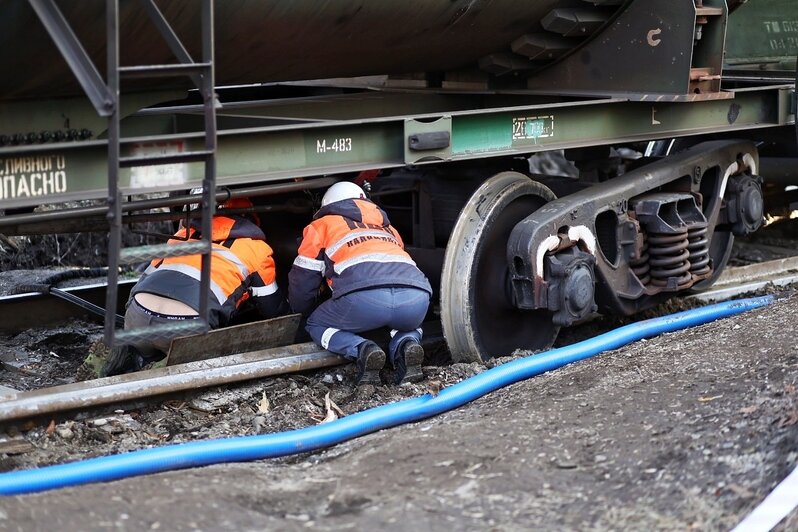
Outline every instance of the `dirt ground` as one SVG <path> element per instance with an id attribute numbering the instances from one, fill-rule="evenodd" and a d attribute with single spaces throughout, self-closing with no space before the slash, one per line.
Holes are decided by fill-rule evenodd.
<path id="1" fill-rule="evenodd" d="M 155 530 L 282 530 L 407 529 L 729 530 L 798 464 L 798 347 L 793 334 L 798 297 L 790 297 L 767 308 L 692 329 L 650 339 L 497 391 L 460 409 L 437 417 L 370 435 L 319 452 L 282 459 L 212 466 L 0 500 L 0 529 L 7 530 Z M 328 394 L 346 414 L 371 406 L 425 393 L 431 380 L 450 385 L 483 369 L 476 364 L 425 368 L 426 381 L 416 385 L 351 387 L 348 368 L 262 381 L 228 389 L 214 389 L 184 400 L 43 426 L 18 428 L 36 449 L 1 459 L 3 471 L 195 439 L 276 431 L 316 424 L 325 414 L 323 397 Z M 780 530 L 798 528 L 798 512 L 794 512 Z"/>
<path id="2" fill-rule="evenodd" d="M 372 434 L 322 451 L 280 459 L 214 466 L 0 499 L 0 530 L 261 530 L 436 529 L 543 530 L 730 530 L 798 464 L 798 345 L 794 337 L 798 296 L 786 296 L 767 308 L 689 330 L 650 339 L 494 392 L 457 410 L 427 420 Z M 353 367 L 345 366 L 187 394 L 148 404 L 118 405 L 109 409 L 0 427 L 0 437 L 23 443 L 14 453 L 0 454 L 0 471 L 25 469 L 189 441 L 278 432 L 318 424 L 335 409 L 326 407 L 327 396 L 345 416 L 368 408 L 425 394 L 439 386 L 449 386 L 486 369 L 482 364 L 448 364 L 445 349 L 433 342 L 428 347 L 424 382 L 399 386 L 352 386 Z M 85 354 L 95 347 L 101 333 L 99 325 L 76 322 L 57 328 L 32 328 L 16 335 L 0 337 L 0 383 L 24 391 L 76 380 Z M 742 264 L 795 254 L 796 222 L 763 232 L 770 240 L 740 242 L 731 263 Z M 631 320 L 607 319 L 561 333 L 560 345 L 574 342 Z M 49 274 L 38 272 L 0 272 L 0 294 Z M 696 302 L 678 300 L 645 316 L 696 306 Z M 777 530 L 798 530 L 798 512 L 793 512 Z"/>

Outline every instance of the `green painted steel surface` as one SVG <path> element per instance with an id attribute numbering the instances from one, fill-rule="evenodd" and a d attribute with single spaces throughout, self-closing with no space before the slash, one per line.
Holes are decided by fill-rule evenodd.
<path id="1" fill-rule="evenodd" d="M 454 155 L 473 155 L 506 151 L 512 147 L 512 130 L 507 121 L 507 115 L 490 115 L 466 117 L 458 117 L 453 120 L 452 129 L 453 138 L 452 149 Z"/>
<path id="2" fill-rule="evenodd" d="M 726 63 L 730 65 L 753 65 L 774 68 L 794 64 L 798 53 L 798 0 L 751 0 L 733 13 L 729 20 L 726 49 Z"/>
<path id="3" fill-rule="evenodd" d="M 217 161 L 219 186 L 267 181 L 347 171 L 360 168 L 375 168 L 403 164 L 403 142 L 401 122 L 386 123 L 310 128 L 303 131 L 282 130 L 273 128 L 224 133 L 220 135 Z M 32 205 L 48 202 L 105 197 L 107 184 L 106 145 L 105 141 L 91 141 L 60 146 L 47 145 L 0 150 L 0 207 Z M 120 187 L 125 195 L 191 188 L 200 184 L 203 176 L 202 163 L 181 163 L 120 170 Z M 200 134 L 185 136 L 176 135 L 151 144 L 146 138 L 128 140 L 123 144 L 122 155 L 152 155 L 200 149 L 204 142 Z"/>
<path id="4" fill-rule="evenodd" d="M 431 160 L 462 160 L 628 141 L 665 138 L 710 132 L 743 130 L 781 125 L 791 123 L 789 89 L 774 87 L 736 92 L 733 100 L 712 100 L 689 103 L 665 103 L 633 102 L 617 99 L 490 108 L 479 110 L 417 115 L 419 122 L 399 117 L 373 118 L 219 132 L 218 185 L 225 185 L 262 182 L 398 166 L 421 161 L 426 155 Z M 0 207 L 21 206 L 68 200 L 106 197 L 106 145 L 103 140 L 59 145 L 26 146 L 0 149 Z M 201 165 L 194 163 L 186 165 L 162 165 L 122 171 L 120 184 L 125 194 L 187 189 L 199 183 L 202 173 Z M 123 155 L 197 149 L 202 146 L 202 136 L 196 133 L 185 136 L 177 135 L 152 145 L 146 138 L 132 139 L 123 143 Z M 409 134 L 449 129 L 452 135 L 450 149 L 428 152 L 407 152 L 406 141 Z M 418 123 L 433 124 L 426 128 L 419 128 Z M 335 105 L 334 97 L 327 104 Z"/>

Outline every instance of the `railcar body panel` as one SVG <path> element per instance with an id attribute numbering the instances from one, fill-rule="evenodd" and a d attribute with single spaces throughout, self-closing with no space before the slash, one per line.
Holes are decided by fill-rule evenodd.
<path id="1" fill-rule="evenodd" d="M 216 80 L 221 85 L 459 69 L 474 65 L 480 58 L 508 47 L 511 42 L 527 33 L 544 32 L 540 20 L 557 7 L 590 5 L 578 0 L 491 0 L 414 0 L 410 1 L 334 0 L 271 2 L 260 0 L 224 0 L 215 4 Z M 0 26 L 0 61 L 6 73 L 0 81 L 0 100 L 79 95 L 80 88 L 26 0 L 10 0 L 4 3 Z M 172 56 L 138 2 L 120 2 L 121 65 L 160 64 L 172 61 Z M 102 70 L 105 64 L 105 2 L 60 0 L 57 3 L 96 65 Z M 195 58 L 199 55 L 199 43 L 194 32 L 199 26 L 199 2 L 192 0 L 159 0 L 157 4 Z M 602 9 L 611 14 L 618 6 Z"/>
<path id="2" fill-rule="evenodd" d="M 730 17 L 725 59 L 728 66 L 738 68 L 754 66 L 759 69 L 793 69 L 798 50 L 798 3 L 791 0 L 754 0 L 743 5 Z"/>

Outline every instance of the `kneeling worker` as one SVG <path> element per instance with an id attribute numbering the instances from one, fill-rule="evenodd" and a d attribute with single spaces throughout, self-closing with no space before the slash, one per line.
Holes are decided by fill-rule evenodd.
<path id="1" fill-rule="evenodd" d="M 211 290 L 209 324 L 212 329 L 226 326 L 241 308 L 242 303 L 250 299 L 263 320 L 287 313 L 288 306 L 275 280 L 275 267 L 271 247 L 266 243 L 264 233 L 257 224 L 257 215 L 252 214 L 250 219 L 244 216 L 224 213 L 225 209 L 253 207 L 251 201 L 245 198 L 233 198 L 222 204 L 213 218 L 212 229 Z M 202 255 L 193 255 L 153 260 L 137 284 L 133 287 L 125 315 L 125 329 L 140 329 L 155 325 L 199 318 L 201 265 Z M 113 349 L 101 374 L 109 376 L 138 370 L 149 362 L 163 359 L 169 351 L 171 338 L 149 338 L 137 344 Z M 168 243 L 176 243 L 201 238 L 201 219 L 192 220 L 188 229 L 182 227 Z"/>
<path id="2" fill-rule="evenodd" d="M 329 188 L 323 196 L 321 209 L 315 214 L 313 222 L 305 228 L 297 257 L 289 274 L 289 301 L 294 311 L 308 316 L 306 328 L 314 341 L 329 350 L 357 363 L 359 383 L 379 384 L 379 372 L 385 362 L 385 352 L 373 342 L 364 339 L 356 333 L 388 326 L 392 329 L 389 347 L 389 359 L 395 370 L 395 382 L 420 379 L 424 353 L 420 344 L 422 323 L 427 311 L 432 291 L 428 280 L 405 251 L 401 237 L 391 225 L 385 212 L 366 198 L 364 191 L 352 182 L 340 182 Z M 331 290 L 331 298 L 317 306 L 317 298 L 324 279 Z"/>

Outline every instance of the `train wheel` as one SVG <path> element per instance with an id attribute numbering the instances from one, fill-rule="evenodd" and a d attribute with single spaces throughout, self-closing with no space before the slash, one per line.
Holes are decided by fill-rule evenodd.
<path id="1" fill-rule="evenodd" d="M 511 232 L 515 225 L 537 209 L 556 198 L 550 189 L 520 173 L 503 171 L 483 183 L 471 197 L 458 218 L 449 240 L 445 255 L 441 281 L 441 315 L 444 332 L 454 362 L 472 362 L 510 354 L 517 349 L 545 349 L 553 343 L 559 328 L 552 323 L 548 310 L 523 311 L 512 305 L 506 254 L 506 246 Z"/>

